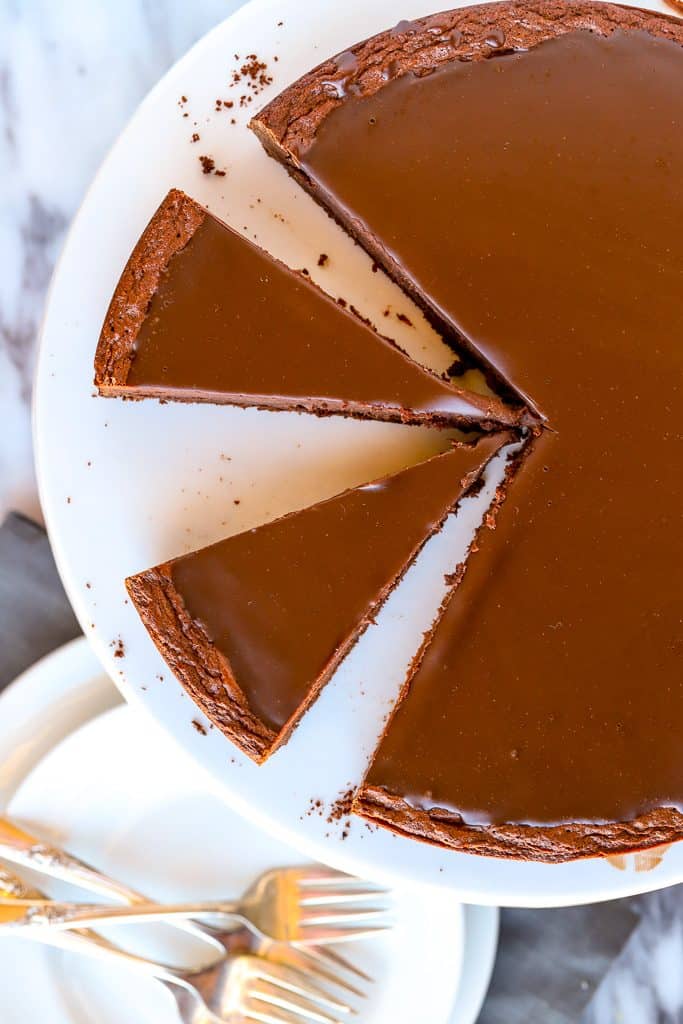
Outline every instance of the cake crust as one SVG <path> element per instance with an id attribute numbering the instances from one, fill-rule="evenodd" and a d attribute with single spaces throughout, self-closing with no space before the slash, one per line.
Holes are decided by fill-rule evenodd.
<path id="1" fill-rule="evenodd" d="M 434 808 L 422 810 L 380 788 L 363 786 L 354 800 L 353 810 L 371 823 L 380 824 L 395 833 L 454 850 L 491 857 L 551 863 L 559 863 L 591 857 L 630 853 L 673 843 L 683 838 L 683 814 L 672 808 L 659 808 L 630 821 L 606 824 L 573 822 L 555 826 L 509 825 L 474 826 L 466 824 L 455 814 Z"/>
<path id="2" fill-rule="evenodd" d="M 584 0 L 503 0 L 498 2 L 450 10 L 405 22 L 354 45 L 349 50 L 328 59 L 299 79 L 277 96 L 252 119 L 250 125 L 271 154 L 291 168 L 297 168 L 298 159 L 310 146 L 320 125 L 332 110 L 341 105 L 348 96 L 370 96 L 389 82 L 407 73 L 427 74 L 444 64 L 457 60 L 479 61 L 508 50 L 528 49 L 546 40 L 578 29 L 606 35 L 621 29 L 637 30 L 683 44 L 683 21 L 675 16 L 622 5 Z"/>
<path id="3" fill-rule="evenodd" d="M 193 620 L 185 608 L 173 584 L 171 561 L 126 579 L 127 590 L 143 622 L 156 646 L 173 672 L 195 703 L 222 732 L 254 760 L 261 762 L 274 744 L 277 734 L 253 714 L 234 676 L 228 661 L 211 642 L 199 623 Z"/>
<path id="4" fill-rule="evenodd" d="M 135 348 L 136 339 L 161 276 L 170 259 L 184 248 L 206 217 L 206 211 L 183 192 L 173 188 L 153 216 L 132 252 L 110 303 L 103 325 L 95 355 L 95 384 L 101 394 L 117 394 L 126 384 Z"/>

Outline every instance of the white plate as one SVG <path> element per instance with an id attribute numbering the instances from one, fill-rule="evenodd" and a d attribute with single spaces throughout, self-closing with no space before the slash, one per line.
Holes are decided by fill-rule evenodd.
<path id="1" fill-rule="evenodd" d="M 327 809 L 352 784 L 358 782 L 406 668 L 443 595 L 443 571 L 454 567 L 468 539 L 463 521 L 436 538 L 302 723 L 287 746 L 259 769 L 238 754 L 215 729 L 204 738 L 191 727 L 197 712 L 170 674 L 127 600 L 122 578 L 148 566 L 400 466 L 443 443 L 443 437 L 418 428 L 215 407 L 130 403 L 92 398 L 92 358 L 104 312 L 125 259 L 154 208 L 171 185 L 180 186 L 295 267 L 307 266 L 330 292 L 343 295 L 385 328 L 390 321 L 401 344 L 437 365 L 445 365 L 443 351 L 415 312 L 416 330 L 380 316 L 384 306 L 404 311 L 408 304 L 381 274 L 371 274 L 369 261 L 263 151 L 246 126 L 249 113 L 320 59 L 397 20 L 423 13 L 425 0 L 361 2 L 254 0 L 204 38 L 150 93 L 103 165 L 74 224 L 53 281 L 44 326 L 35 391 L 35 441 L 41 497 L 60 571 L 78 616 L 107 669 L 127 699 L 141 704 L 217 779 L 236 808 L 308 855 L 362 875 L 451 887 L 464 900 L 491 904 L 556 905 L 608 899 L 683 880 L 683 843 L 669 852 L 652 872 L 620 871 L 603 860 L 554 866 L 498 861 L 440 850 L 354 822 L 347 839 L 322 817 L 306 813 L 311 800 L 320 799 Z M 229 89 L 230 72 L 248 52 L 267 60 L 275 80 L 248 108 L 213 113 L 216 97 L 238 99 L 244 88 Z M 226 177 L 201 175 L 197 156 L 212 154 Z M 316 266 L 321 251 L 332 257 L 324 270 Z M 202 136 L 199 144 L 188 141 L 194 129 Z M 122 639 L 126 657 L 114 656 Z"/>
<path id="2" fill-rule="evenodd" d="M 254 873 L 274 863 L 298 862 L 300 856 L 242 820 L 222 802 L 199 768 L 141 714 L 123 706 L 95 719 L 91 718 L 116 700 L 116 692 L 102 675 L 84 640 L 44 660 L 0 698 L 3 731 L 0 754 L 4 798 L 8 798 L 11 815 L 151 894 L 165 898 L 222 895 L 243 887 Z M 411 891 L 395 898 L 396 931 L 381 941 L 347 950 L 367 966 L 379 981 L 359 1024 L 419 1019 L 423 1011 L 434 1024 L 448 1020 L 457 988 L 453 1020 L 473 1024 L 489 980 L 496 944 L 497 914 L 486 908 L 468 908 L 463 959 L 463 910 L 454 897 L 433 890 Z M 127 1019 L 158 1024 L 175 1019 L 166 995 L 159 987 L 124 970 L 33 945 L 27 941 L 3 939 L 0 960 L 0 1019 L 5 1023 L 77 1024 L 94 1019 L 103 1024 Z M 17 747 L 24 748 L 21 762 L 12 754 Z M 27 738 L 27 718 L 33 721 L 33 734 Z M 461 961 L 467 972 L 459 985 Z M 24 772 L 37 762 L 27 779 Z M 53 742 L 68 735 L 56 748 Z M 11 976 L 3 973 L 11 963 Z"/>

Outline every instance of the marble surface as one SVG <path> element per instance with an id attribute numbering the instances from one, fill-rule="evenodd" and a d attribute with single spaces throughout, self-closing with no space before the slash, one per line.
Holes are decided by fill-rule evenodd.
<path id="1" fill-rule="evenodd" d="M 0 403 L 4 430 L 0 434 L 0 522 L 10 508 L 40 519 L 33 473 L 30 432 L 30 397 L 36 338 L 50 275 L 69 224 L 101 159 L 143 96 L 170 64 L 210 27 L 241 5 L 242 0 L 115 0 L 0 0 L 0 178 L 4 185 L 0 198 Z M 617 904 L 563 911 L 511 911 L 503 914 L 500 957 L 480 1024 L 569 1024 L 580 1019 L 586 1024 L 683 1024 L 683 893 L 680 889 Z M 4 640 L 12 629 L 7 616 L 0 615 L 0 637 Z M 23 529 L 12 521 L 13 544 Z"/>
<path id="2" fill-rule="evenodd" d="M 0 405 L 4 425 L 0 441 L 0 515 L 10 507 L 40 516 L 32 464 L 30 428 L 30 395 L 37 334 L 49 280 L 70 221 L 107 150 L 151 86 L 206 31 L 240 6 L 243 0 L 194 0 L 190 3 L 153 0 L 0 0 L 0 200 Z"/>

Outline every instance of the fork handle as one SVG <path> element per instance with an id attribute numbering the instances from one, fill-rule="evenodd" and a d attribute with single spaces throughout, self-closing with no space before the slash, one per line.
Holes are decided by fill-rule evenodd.
<path id="1" fill-rule="evenodd" d="M 23 935 L 31 940 L 51 947 L 81 954 L 104 961 L 117 961 L 159 981 L 184 986 L 186 984 L 183 974 L 172 967 L 131 953 L 93 932 L 60 930 L 49 927 L 37 927 L 23 930 Z"/>
<path id="2" fill-rule="evenodd" d="M 79 886 L 89 891 L 122 903 L 133 904 L 147 901 L 140 893 L 102 874 L 84 862 L 58 847 L 45 843 L 6 818 L 0 816 L 0 858 L 15 864 Z"/>
<path id="3" fill-rule="evenodd" d="M 18 899 L 0 899 L 0 928 L 18 930 L 24 928 L 67 929 L 99 926 L 105 924 L 196 918 L 204 915 L 229 917 L 253 928 L 238 902 L 214 901 L 163 905 L 152 902 L 140 902 L 133 906 L 113 907 L 108 905 L 75 903 L 42 899 Z"/>
<path id="4" fill-rule="evenodd" d="M 0 816 L 0 858 L 14 864 L 69 883 L 116 902 L 132 906 L 150 901 L 141 893 L 98 871 L 85 862 L 61 848 L 44 842 L 19 826 L 9 818 Z M 221 952 L 222 946 L 208 930 L 198 923 L 187 920 L 177 920 L 170 923 L 175 927 L 210 945 L 215 952 Z"/>

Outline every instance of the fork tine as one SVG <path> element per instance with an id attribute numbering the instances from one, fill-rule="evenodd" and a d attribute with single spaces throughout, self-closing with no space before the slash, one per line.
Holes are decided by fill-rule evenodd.
<path id="1" fill-rule="evenodd" d="M 373 938 L 389 929 L 390 925 L 379 925 L 365 928 L 355 928 L 311 927 L 307 929 L 305 935 L 300 934 L 296 941 L 296 945 L 306 947 L 310 945 L 319 946 L 343 942 L 356 941 L 368 938 Z"/>
<path id="2" fill-rule="evenodd" d="M 358 923 L 374 920 L 381 915 L 387 915 L 387 907 L 356 908 L 340 907 L 334 905 L 318 910 L 304 909 L 299 920 L 300 927 L 304 928 L 326 924 L 332 924 L 354 926 Z"/>
<path id="3" fill-rule="evenodd" d="M 243 1009 L 240 1019 L 249 1022 L 255 1022 L 255 1024 L 295 1024 L 296 1019 L 292 1017 L 290 1013 L 283 1014 L 272 1008 L 270 1012 L 262 1012 L 255 1008 Z"/>
<path id="4" fill-rule="evenodd" d="M 323 961 L 329 964 L 333 964 L 350 973 L 355 975 L 365 981 L 372 984 L 375 979 L 370 976 L 353 963 L 340 955 L 337 951 L 324 947 L 306 946 L 301 949 L 309 957 L 316 960 Z"/>
<path id="5" fill-rule="evenodd" d="M 330 887 L 320 888 L 311 888 L 305 887 L 300 891 L 299 906 L 332 904 L 355 903 L 370 899 L 374 899 L 383 894 L 376 889 L 368 889 L 357 885 L 357 887 L 334 888 Z"/>
<path id="6" fill-rule="evenodd" d="M 313 866 L 309 868 L 301 869 L 297 876 L 298 885 L 303 888 L 312 887 L 334 887 L 361 886 L 365 889 L 377 892 L 387 892 L 388 890 L 376 883 L 321 866 Z"/>
<path id="7" fill-rule="evenodd" d="M 366 979 L 362 972 L 357 970 L 349 963 L 339 956 L 336 964 L 333 957 L 325 958 L 320 952 L 310 947 L 297 947 L 288 943 L 281 943 L 276 950 L 268 950 L 268 955 L 271 960 L 288 965 L 311 975 L 316 979 L 343 988 L 359 998 L 366 998 L 365 993 L 331 970 L 332 965 L 342 968 L 351 973 Z"/>
<path id="8" fill-rule="evenodd" d="M 284 1018 L 293 1022 L 305 1020 L 317 1024 L 340 1024 L 341 1018 L 338 1011 L 333 1016 L 318 1004 L 296 993 L 269 983 L 262 981 L 248 990 L 247 997 L 250 1003 L 257 1002 L 289 1015 Z M 352 1012 L 350 1009 L 341 1011 L 342 1015 Z"/>
<path id="9" fill-rule="evenodd" d="M 306 885 L 308 879 L 319 881 L 328 879 L 332 881 L 337 881 L 346 879 L 357 880 L 354 876 L 320 864 L 311 864 L 309 865 L 304 865 L 298 868 L 292 869 L 293 873 L 297 876 L 299 881 Z"/>
<path id="10" fill-rule="evenodd" d="M 258 978 L 260 982 L 274 986 L 294 995 L 302 997 L 310 1002 L 315 1002 L 335 1012 L 348 1013 L 352 1012 L 351 1006 L 334 997 L 325 989 L 310 979 L 307 973 L 287 965 L 264 960 L 254 967 L 252 973 L 252 978 Z"/>

